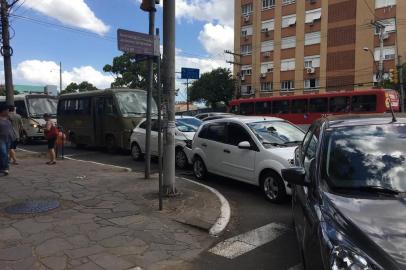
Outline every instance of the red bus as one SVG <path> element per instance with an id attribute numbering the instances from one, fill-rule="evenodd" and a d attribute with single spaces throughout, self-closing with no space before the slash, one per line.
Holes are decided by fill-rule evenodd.
<path id="1" fill-rule="evenodd" d="M 395 112 L 400 112 L 400 102 L 398 94 L 395 90 L 387 89 L 370 89 L 372 90 L 336 92 L 317 94 L 282 96 L 259 98 L 244 99 L 232 100 L 229 105 L 229 111 L 236 114 L 245 115 L 274 116 L 287 120 L 298 125 L 309 125 L 317 119 L 327 115 L 354 114 L 360 114 L 383 113 L 390 111 L 390 101 Z"/>

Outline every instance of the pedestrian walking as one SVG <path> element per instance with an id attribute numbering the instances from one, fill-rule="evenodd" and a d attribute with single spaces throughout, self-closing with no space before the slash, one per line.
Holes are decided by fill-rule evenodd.
<path id="1" fill-rule="evenodd" d="M 13 130 L 14 134 L 13 134 L 15 139 L 11 142 L 10 147 L 9 154 L 11 161 L 13 165 L 18 165 L 18 164 L 16 157 L 16 153 L 15 151 L 19 142 L 20 138 L 21 133 L 22 135 L 23 129 L 23 124 L 22 119 L 20 115 L 16 113 L 16 110 L 15 106 L 10 106 L 9 111 L 9 119 L 11 123 Z"/>
<path id="2" fill-rule="evenodd" d="M 1 105 L 0 106 L 0 174 L 7 175 L 9 174 L 9 152 L 10 144 L 14 139 L 14 132 L 11 123 L 9 119 L 9 108 L 7 105 L 3 104 Z"/>
<path id="3" fill-rule="evenodd" d="M 56 164 L 55 144 L 57 139 L 58 131 L 51 119 L 50 115 L 46 113 L 43 117 L 46 122 L 44 131 L 45 135 L 46 140 L 47 138 L 48 144 L 48 155 L 50 160 L 45 164 L 52 165 Z"/>

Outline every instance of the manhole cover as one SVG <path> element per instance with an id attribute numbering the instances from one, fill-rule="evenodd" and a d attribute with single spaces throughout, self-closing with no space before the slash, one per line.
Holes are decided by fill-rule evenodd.
<path id="1" fill-rule="evenodd" d="M 42 213 L 50 211 L 59 207 L 60 206 L 60 202 L 58 200 L 54 199 L 39 199 L 37 200 L 30 200 L 16 204 L 10 206 L 5 209 L 6 212 L 10 214 L 29 214 Z"/>

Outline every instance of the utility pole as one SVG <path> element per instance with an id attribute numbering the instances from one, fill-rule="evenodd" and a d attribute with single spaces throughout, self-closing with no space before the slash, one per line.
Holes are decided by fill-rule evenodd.
<path id="1" fill-rule="evenodd" d="M 177 193 L 175 183 L 175 127 L 176 129 L 175 122 L 175 0 L 165 0 L 163 3 L 163 53 L 164 75 L 164 88 L 167 93 L 167 107 L 166 105 L 167 113 L 167 121 L 165 133 L 164 162 L 164 172 L 163 177 L 164 183 L 163 190 L 165 195 L 176 195 Z"/>
<path id="2" fill-rule="evenodd" d="M 404 84 L 403 67 L 403 66 L 400 62 L 400 58 L 399 56 L 398 67 L 397 66 L 398 70 L 399 82 L 400 88 L 400 106 L 401 112 L 405 112 L 405 101 Z"/>
<path id="3" fill-rule="evenodd" d="M 60 75 L 59 73 L 60 77 L 60 83 L 59 81 L 60 85 L 60 92 L 62 92 L 62 63 L 61 62 L 59 63 L 60 69 Z"/>
<path id="4" fill-rule="evenodd" d="M 236 53 L 235 53 L 228 50 L 225 50 L 224 53 L 232 55 L 234 57 L 234 61 L 225 61 L 229 64 L 230 64 L 234 65 L 234 69 L 236 66 L 240 67 L 242 66 L 241 62 L 239 62 L 241 58 L 244 55 Z M 242 77 L 240 73 L 241 72 L 237 72 L 236 79 L 236 87 L 234 96 L 237 100 L 241 95 L 241 91 Z M 238 61 L 237 63 L 236 57 L 238 57 Z"/>
<path id="5" fill-rule="evenodd" d="M 9 12 L 13 5 L 19 1 L 17 0 L 14 1 L 10 4 L 8 4 L 7 0 L 1 0 L 1 9 L 0 13 L 1 17 L 2 42 L 1 53 L 4 59 L 4 73 L 5 77 L 6 99 L 6 104 L 14 106 L 14 92 L 12 74 L 12 70 L 11 57 L 13 54 L 13 50 L 10 44 L 9 20 Z"/>
<path id="6" fill-rule="evenodd" d="M 189 80 L 187 77 L 186 82 L 186 92 L 187 98 L 186 96 L 187 108 L 187 113 L 189 113 Z"/>
<path id="7" fill-rule="evenodd" d="M 149 179 L 150 175 L 151 151 L 151 110 L 152 102 L 153 80 L 153 59 L 151 56 L 148 60 L 148 84 L 147 97 L 146 130 L 145 153 L 145 179 Z M 155 35 L 155 14 L 156 10 L 155 8 L 156 0 L 144 0 L 141 5 L 141 9 L 149 12 L 149 35 Z"/>
<path id="8" fill-rule="evenodd" d="M 384 45 L 385 29 L 385 25 L 382 24 L 382 23 L 375 21 L 370 23 L 374 26 L 375 26 L 377 31 L 379 31 L 380 49 L 380 55 L 378 71 L 378 79 L 377 77 L 378 84 L 381 88 L 383 83 L 384 66 L 383 61 L 384 63 L 384 52 L 383 54 L 384 49 Z"/>

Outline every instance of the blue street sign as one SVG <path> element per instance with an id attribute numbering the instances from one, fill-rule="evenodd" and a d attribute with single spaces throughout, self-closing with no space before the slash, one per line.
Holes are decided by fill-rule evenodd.
<path id="1" fill-rule="evenodd" d="M 181 79 L 199 79 L 200 77 L 200 71 L 199 69 L 189 68 L 182 68 L 181 71 Z"/>

